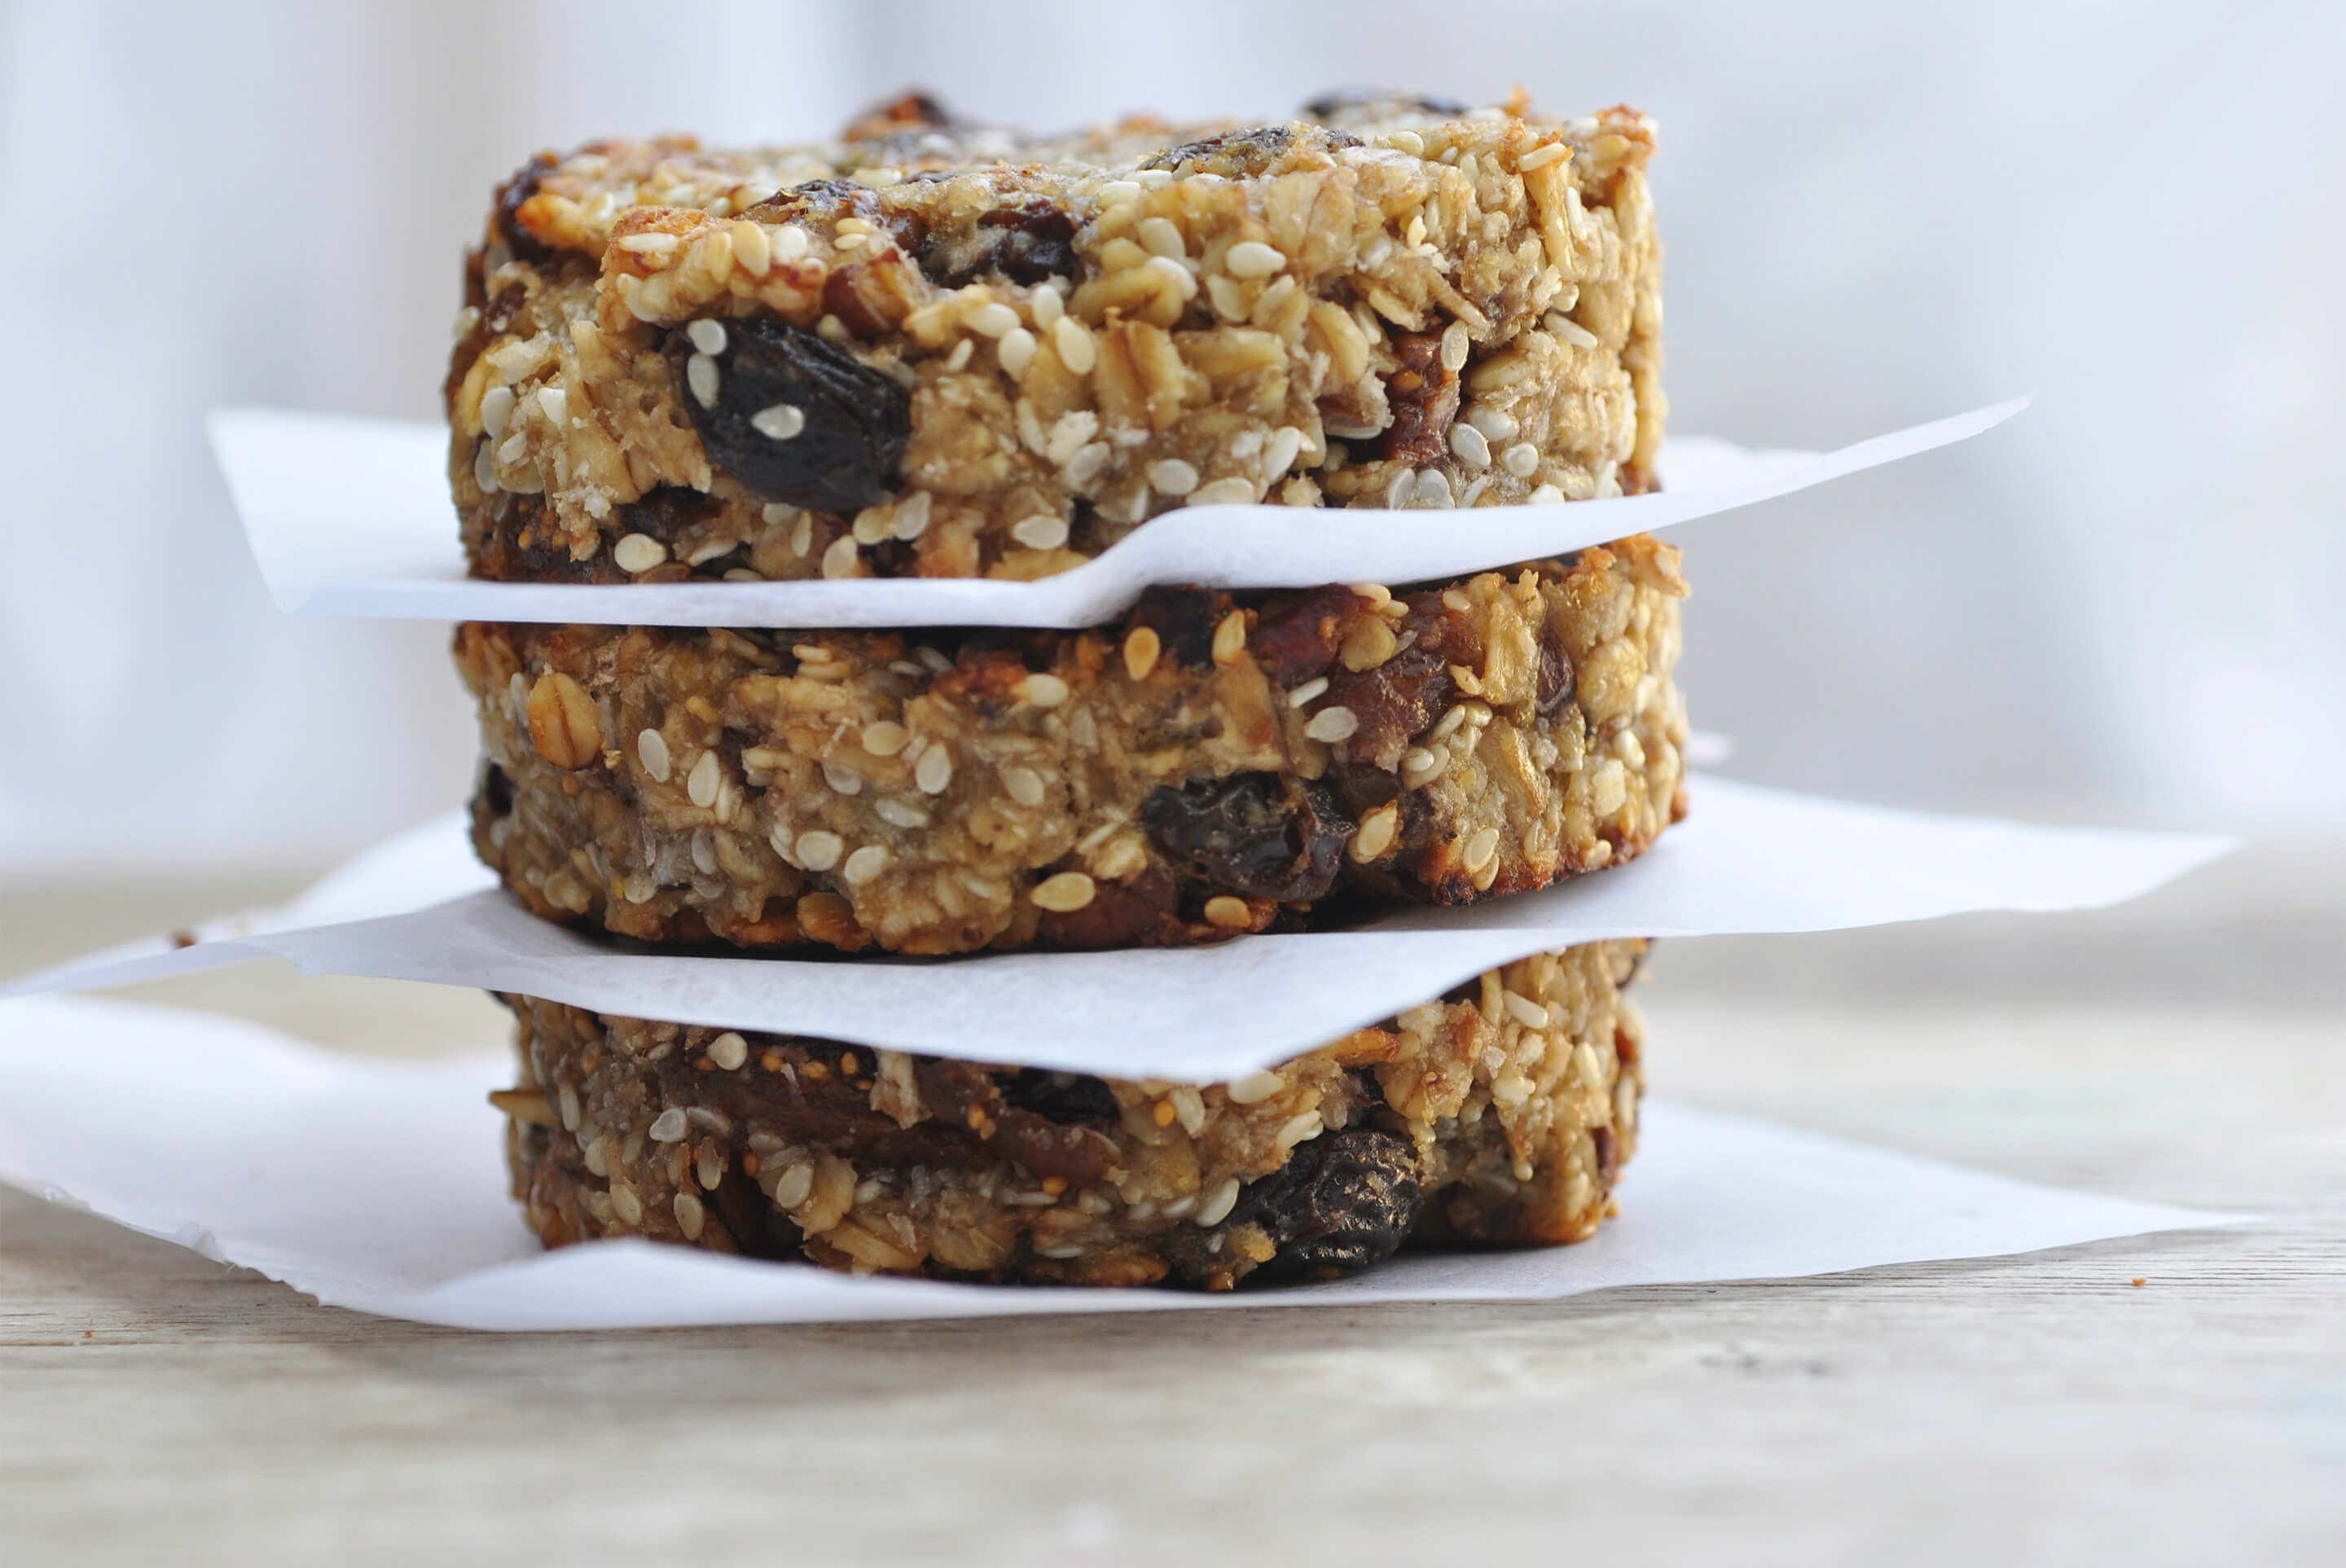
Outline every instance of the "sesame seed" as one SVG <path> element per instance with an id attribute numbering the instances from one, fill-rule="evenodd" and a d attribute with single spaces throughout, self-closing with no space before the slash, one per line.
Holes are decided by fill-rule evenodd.
<path id="1" fill-rule="evenodd" d="M 1454 504 L 1448 475 L 1438 469 L 1427 469 L 1419 473 L 1415 488 L 1415 498 L 1420 504 L 1435 508 L 1449 508 Z"/>
<path id="2" fill-rule="evenodd" d="M 701 354 L 712 356 L 722 354 L 726 351 L 729 334 L 723 324 L 714 320 L 703 318 L 692 321 L 686 328 L 687 336 L 692 344 Z"/>
<path id="3" fill-rule="evenodd" d="M 1217 626 L 1212 639 L 1211 651 L 1214 662 L 1219 665 L 1228 665 L 1236 661 L 1244 652 L 1248 629 L 1243 611 L 1234 609 L 1223 617 Z"/>
<path id="4" fill-rule="evenodd" d="M 700 1200 L 691 1193 L 678 1192 L 672 1200 L 672 1210 L 679 1229 L 688 1241 L 697 1241 L 702 1233 L 705 1224 L 705 1209 Z"/>
<path id="5" fill-rule="evenodd" d="M 1469 409 L 1464 420 L 1483 434 L 1488 442 L 1502 442 L 1511 440 L 1519 433 L 1519 423 L 1511 413 L 1486 404 L 1476 404 Z"/>
<path id="6" fill-rule="evenodd" d="M 1207 901 L 1203 910 L 1204 917 L 1209 924 L 1225 929 L 1243 929 L 1252 924 L 1252 912 L 1244 900 L 1229 895 L 1219 895 Z"/>
<path id="7" fill-rule="evenodd" d="M 1236 1176 L 1226 1178 L 1206 1196 L 1200 1207 L 1193 1217 L 1193 1222 L 1201 1227 L 1212 1227 L 1227 1217 L 1234 1207 L 1240 1191 L 1240 1183 Z"/>
<path id="8" fill-rule="evenodd" d="M 786 1211 L 797 1208 L 806 1202 L 811 1192 L 814 1172 L 811 1164 L 799 1163 L 791 1166 L 776 1180 L 772 1192 L 772 1201 L 776 1207 Z"/>
<path id="9" fill-rule="evenodd" d="M 1291 708 L 1301 709 L 1327 690 L 1330 684 L 1328 677 L 1321 676 L 1300 685 L 1288 694 L 1288 704 Z"/>
<path id="10" fill-rule="evenodd" d="M 1535 504 L 1547 504 L 1564 503 L 1566 499 L 1563 491 L 1555 484 L 1543 484 L 1535 489 L 1528 498 L 1528 503 Z"/>
<path id="11" fill-rule="evenodd" d="M 649 1125 L 648 1135 L 654 1142 L 667 1144 L 678 1143 L 688 1133 L 688 1124 L 684 1111 L 679 1107 L 670 1106 L 660 1113 Z"/>
<path id="12" fill-rule="evenodd" d="M 1325 1129 L 1321 1113 L 1315 1109 L 1299 1114 L 1282 1125 L 1273 1140 L 1275 1147 L 1283 1152 L 1310 1138 L 1319 1135 Z"/>
<path id="13" fill-rule="evenodd" d="M 1151 217 L 1142 220 L 1137 228 L 1137 235 L 1142 247 L 1154 255 L 1179 260 L 1187 256 L 1186 239 L 1178 227 L 1164 217 Z"/>
<path id="14" fill-rule="evenodd" d="M 1239 476 L 1229 476 L 1207 483 L 1191 493 L 1188 504 L 1191 505 L 1227 504 L 1251 504 L 1255 499 L 1255 487 L 1251 481 Z"/>
<path id="15" fill-rule="evenodd" d="M 688 774 L 687 784 L 688 795 L 693 805 L 704 809 L 713 806 L 717 799 L 721 774 L 721 767 L 715 751 L 703 751 Z"/>
<path id="16" fill-rule="evenodd" d="M 618 249 L 644 256 L 665 255 L 671 253 L 678 248 L 679 239 L 672 234 L 655 232 L 638 232 L 620 238 L 616 243 Z"/>
<path id="17" fill-rule="evenodd" d="M 640 1226 L 643 1216 L 641 1202 L 632 1186 L 623 1182 L 614 1181 L 610 1189 L 610 1202 L 615 1214 L 621 1222 L 629 1227 Z"/>
<path id="18" fill-rule="evenodd" d="M 1465 843 L 1463 853 L 1464 863 L 1470 874 L 1478 874 L 1492 861 L 1497 851 L 1500 834 L 1495 827 L 1486 827 L 1474 833 Z"/>
<path id="19" fill-rule="evenodd" d="M 997 344 L 997 359 L 1004 372 L 1015 378 L 1024 372 L 1037 352 L 1037 341 L 1034 335 L 1022 326 L 1003 334 Z"/>
<path id="20" fill-rule="evenodd" d="M 852 886 L 862 886 L 877 878 L 886 869 L 891 858 L 890 851 L 882 846 L 868 845 L 857 850 L 848 856 L 841 871 L 842 878 Z"/>
<path id="21" fill-rule="evenodd" d="M 893 510 L 883 504 L 866 508 L 858 513 L 851 525 L 850 535 L 860 545 L 875 545 L 884 542 L 893 535 Z"/>
<path id="22" fill-rule="evenodd" d="M 1113 180 L 1104 182 L 1096 188 L 1095 195 L 1105 205 L 1120 205 L 1138 198 L 1143 192 L 1143 186 L 1136 180 Z"/>
<path id="23" fill-rule="evenodd" d="M 809 554 L 812 545 L 813 520 L 811 514 L 801 513 L 793 523 L 789 538 L 789 546 L 793 556 L 802 558 Z"/>
<path id="24" fill-rule="evenodd" d="M 1151 488 L 1161 494 L 1173 496 L 1187 495 L 1198 486 L 1199 477 L 1195 466 L 1178 458 L 1158 460 L 1148 464 L 1146 472 Z"/>
<path id="25" fill-rule="evenodd" d="M 1111 454 L 1111 449 L 1106 442 L 1092 442 L 1077 450 L 1064 467 L 1069 486 L 1079 488 L 1090 484 L 1106 465 Z"/>
<path id="26" fill-rule="evenodd" d="M 1123 658 L 1128 676 L 1135 681 L 1145 679 L 1156 667 L 1161 652 L 1161 637 L 1156 630 L 1146 626 L 1135 627 L 1127 636 L 1123 646 Z"/>
<path id="27" fill-rule="evenodd" d="M 1492 460 L 1489 446 L 1484 434 L 1470 423 L 1462 422 L 1454 425 L 1450 433 L 1449 446 L 1460 461 L 1475 469 L 1486 468 Z"/>
<path id="28" fill-rule="evenodd" d="M 1046 879 L 1033 889 L 1029 895 L 1031 901 L 1045 910 L 1056 912 L 1071 912 L 1082 910 L 1093 902 L 1096 895 L 1096 884 L 1091 877 L 1080 871 L 1070 871 L 1057 873 Z"/>
<path id="29" fill-rule="evenodd" d="M 1414 157 L 1423 157 L 1424 150 L 1423 139 L 1415 132 L 1408 130 L 1398 130 L 1391 133 L 1384 138 L 1388 146 Z"/>
<path id="30" fill-rule="evenodd" d="M 1517 478 L 1528 478 L 1539 468 L 1540 455 L 1538 449 L 1530 442 L 1520 442 L 1506 448 L 1501 455 L 1500 462 L 1508 473 Z"/>
<path id="31" fill-rule="evenodd" d="M 1042 804 L 1046 794 L 1046 786 L 1040 775 L 1032 769 L 1022 767 L 1013 766 L 1001 769 L 999 776 L 1006 791 L 1018 804 L 1031 808 Z"/>
<path id="32" fill-rule="evenodd" d="M 1039 514 L 1023 520 L 1011 527 L 1010 534 L 1016 542 L 1029 548 L 1039 550 L 1056 549 L 1066 544 L 1068 535 L 1068 525 L 1066 520 L 1054 514 Z"/>
<path id="33" fill-rule="evenodd" d="M 1226 1087 L 1226 1097 L 1231 1104 L 1249 1105 L 1259 1103 L 1280 1090 L 1284 1081 L 1280 1074 L 1274 1070 L 1266 1069 L 1232 1081 Z"/>
<path id="34" fill-rule="evenodd" d="M 1056 708 L 1071 694 L 1065 681 L 1048 672 L 1029 675 L 1020 685 L 1021 694 L 1025 701 L 1038 708 Z"/>
<path id="35" fill-rule="evenodd" d="M 1402 509 L 1415 494 L 1417 475 L 1413 469 L 1404 468 L 1397 472 L 1388 484 L 1384 500 L 1386 509 Z"/>
<path id="36" fill-rule="evenodd" d="M 796 406 L 789 403 L 777 403 L 762 409 L 751 415 L 750 423 L 760 434 L 777 442 L 793 440 L 804 431 L 806 421 L 803 412 Z"/>
<path id="37" fill-rule="evenodd" d="M 1266 278 L 1282 271 L 1288 264 L 1288 258 L 1274 247 L 1261 241 L 1245 240 L 1230 246 L 1223 256 L 1223 267 L 1232 276 L 1243 279 Z"/>
<path id="38" fill-rule="evenodd" d="M 949 372 L 959 372 L 964 369 L 974 357 L 974 343 L 972 340 L 963 339 L 956 343 L 945 360 L 944 368 Z"/>
<path id="39" fill-rule="evenodd" d="M 625 535 L 613 546 L 613 560 L 621 569 L 631 574 L 639 574 L 656 567 L 667 560 L 668 553 L 665 545 L 648 535 L 638 533 Z"/>
<path id="40" fill-rule="evenodd" d="M 497 386 L 490 389 L 483 395 L 480 404 L 480 417 L 484 433 L 493 440 L 504 436 L 515 402 L 515 395 L 509 386 Z"/>
<path id="41" fill-rule="evenodd" d="M 987 337 L 998 339 L 1020 326 L 1020 320 L 1016 311 L 1009 306 L 999 301 L 989 300 L 967 310 L 963 316 L 963 324 L 970 331 Z"/>
<path id="42" fill-rule="evenodd" d="M 932 820 L 928 811 L 912 801 L 895 797 L 887 797 L 877 800 L 874 809 L 877 814 L 890 825 L 909 830 L 929 826 Z"/>
<path id="43" fill-rule="evenodd" d="M 664 784 L 669 780 L 671 767 L 670 754 L 663 735 L 657 729 L 647 728 L 638 733 L 637 747 L 638 759 L 646 772 L 657 781 Z"/>
<path id="44" fill-rule="evenodd" d="M 1446 748 L 1435 747 L 1429 748 L 1412 748 L 1405 752 L 1402 759 L 1402 781 L 1407 788 L 1418 788 L 1440 775 L 1447 766 L 1449 759 Z"/>
<path id="45" fill-rule="evenodd" d="M 1358 729 L 1358 720 L 1352 709 L 1340 706 L 1331 706 L 1315 714 L 1304 728 L 1307 738 L 1325 743 L 1333 744 L 1349 738 Z"/>
<path id="46" fill-rule="evenodd" d="M 1053 343 L 1062 361 L 1069 372 L 1079 376 L 1088 373 L 1095 366 L 1096 356 L 1096 340 L 1085 323 L 1072 316 L 1062 316 L 1051 328 Z"/>
<path id="47" fill-rule="evenodd" d="M 846 796 L 852 797 L 861 795 L 863 783 L 862 776 L 859 772 L 827 759 L 820 765 L 827 786 L 835 792 Z"/>
<path id="48" fill-rule="evenodd" d="M 917 538 L 925 531 L 931 521 L 933 504 L 930 492 L 917 491 L 895 505 L 892 529 L 894 538 L 903 541 L 910 541 Z"/>
<path id="49" fill-rule="evenodd" d="M 915 783 L 921 790 L 931 796 L 942 795 L 950 785 L 954 771 L 950 751 L 944 745 L 933 745 L 923 751 L 914 767 Z"/>
<path id="50" fill-rule="evenodd" d="M 1029 307 L 1035 327 L 1045 331 L 1050 331 L 1064 315 L 1065 304 L 1063 297 L 1055 287 L 1046 284 L 1037 288 L 1030 299 Z"/>
<path id="51" fill-rule="evenodd" d="M 762 277 L 770 269 L 771 259 L 771 248 L 765 229 L 753 220 L 742 219 L 734 222 L 729 228 L 734 259 L 751 277 Z"/>
<path id="52" fill-rule="evenodd" d="M 1546 1029 L 1550 1024 L 1550 1015 L 1546 1008 L 1521 993 L 1506 989 L 1502 994 L 1503 1004 L 1507 1014 L 1526 1029 Z"/>
<path id="53" fill-rule="evenodd" d="M 773 230 L 770 236 L 771 247 L 774 259 L 782 261 L 790 261 L 801 259 L 807 255 L 811 248 L 809 237 L 804 230 L 794 226 L 785 226 Z"/>
<path id="54" fill-rule="evenodd" d="M 1357 863 L 1364 863 L 1379 857 L 1391 846 L 1397 833 L 1398 811 L 1395 804 L 1389 802 L 1364 815 L 1351 848 L 1351 858 Z"/>
<path id="55" fill-rule="evenodd" d="M 851 577 L 856 575 L 860 562 L 856 542 L 852 535 L 843 535 L 831 543 L 822 558 L 821 568 L 824 577 L 835 579 Z"/>
<path id="56" fill-rule="evenodd" d="M 747 1062 L 747 1042 L 742 1034 L 729 1031 L 719 1034 L 709 1044 L 707 1050 L 711 1062 L 723 1071 L 740 1070 Z"/>
<path id="57" fill-rule="evenodd" d="M 1196 279 L 1182 262 L 1170 258 L 1152 255 L 1143 265 L 1147 270 L 1178 291 L 1184 301 L 1195 297 L 1198 286 Z"/>
<path id="58" fill-rule="evenodd" d="M 1463 321 L 1454 321 L 1443 331 L 1440 343 L 1439 361 L 1444 370 L 1454 373 L 1465 366 L 1471 351 L 1471 339 L 1468 328 Z"/>
<path id="59" fill-rule="evenodd" d="M 1468 716 L 1468 710 L 1464 704 L 1457 704 L 1447 710 L 1432 732 L 1432 738 L 1437 741 L 1445 739 L 1464 723 Z"/>
<path id="60" fill-rule="evenodd" d="M 844 847 L 842 840 L 835 833 L 819 830 L 802 834 L 796 840 L 796 852 L 799 864 L 807 871 L 819 872 L 827 871 L 838 863 Z"/>
<path id="61" fill-rule="evenodd" d="M 862 732 L 860 739 L 863 750 L 875 757 L 892 757 L 903 751 L 910 739 L 909 731 L 902 725 L 891 720 L 877 720 L 866 726 Z"/>

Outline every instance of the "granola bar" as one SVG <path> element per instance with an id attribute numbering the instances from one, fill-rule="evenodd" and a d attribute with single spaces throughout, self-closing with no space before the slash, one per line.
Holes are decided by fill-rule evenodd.
<path id="1" fill-rule="evenodd" d="M 532 911 L 647 942 L 944 953 L 1028 946 L 1096 947 L 1202 942 L 1407 901 L 1460 902 L 1529 890 L 1632 858 L 1683 811 L 1684 708 L 1673 682 L 1683 585 L 1673 547 L 1639 536 L 1556 561 L 1401 594 L 1372 585 L 1238 596 L 1191 588 L 1153 589 L 1116 626 L 1076 632 L 785 632 L 468 624 L 458 630 L 456 662 L 477 700 L 485 759 L 473 809 L 477 850 Z"/>
<path id="2" fill-rule="evenodd" d="M 1165 509 L 1215 501 L 1430 509 L 1585 498 L 1652 488 L 1661 432 L 1659 259 L 1645 173 L 1652 127 L 1627 108 L 1563 121 L 1529 110 L 1372 97 L 1321 100 L 1284 125 L 1175 127 L 1145 117 L 1051 139 L 961 125 L 917 96 L 867 116 L 828 146 L 728 152 L 684 139 L 595 142 L 566 156 L 539 155 L 499 191 L 483 244 L 471 255 L 444 398 L 452 430 L 451 479 L 473 573 L 489 578 L 600 582 L 913 575 L 1030 579 L 1076 566 Z"/>
<path id="3" fill-rule="evenodd" d="M 1636 1139 L 1645 1026 L 1623 992 L 1646 946 L 1635 940 L 1589 944 L 1508 964 L 1429 1003 L 1265 1072 L 1204 1087 L 1004 1068 L 792 1037 L 615 1018 L 527 996 L 505 997 L 518 1020 L 519 1085 L 490 1096 L 505 1114 L 514 1191 L 546 1246 L 627 1235 L 763 1257 L 805 1257 L 831 1268 L 1001 1281 L 1218 1288 L 1333 1277 L 1372 1264 L 1404 1246 L 1562 1244 L 1593 1235 Z"/>

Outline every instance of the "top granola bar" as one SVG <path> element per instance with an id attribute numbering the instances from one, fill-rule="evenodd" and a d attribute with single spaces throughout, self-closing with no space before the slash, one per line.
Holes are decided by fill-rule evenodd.
<path id="1" fill-rule="evenodd" d="M 1031 579 L 1076 566 L 1164 509 L 1209 502 L 1434 508 L 1581 498 L 1651 489 L 1661 433 L 1659 261 L 1645 176 L 1652 127 L 1626 107 L 1566 122 L 1528 110 L 1358 95 L 1311 104 L 1298 121 L 1251 127 L 1169 126 L 1148 117 L 1039 140 L 955 122 L 917 94 L 870 113 L 827 147 L 720 152 L 688 138 L 592 143 L 566 157 L 541 154 L 499 190 L 484 245 L 471 255 L 445 398 L 453 432 L 451 480 L 475 576 L 582 583 L 908 575 Z"/>

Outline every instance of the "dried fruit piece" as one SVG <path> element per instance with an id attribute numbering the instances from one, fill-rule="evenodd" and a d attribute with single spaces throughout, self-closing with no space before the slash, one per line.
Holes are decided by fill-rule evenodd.
<path id="1" fill-rule="evenodd" d="M 1141 818 L 1151 841 L 1170 863 L 1209 887 L 1254 897 L 1286 901 L 1320 899 L 1332 887 L 1345 845 L 1355 829 L 1327 790 L 1316 785 L 1286 785 L 1274 774 L 1250 773 L 1192 784 L 1181 789 L 1159 787 L 1144 803 Z"/>
<path id="2" fill-rule="evenodd" d="M 1412 95 L 1397 89 L 1357 87 L 1331 90 L 1301 105 L 1303 116 L 1326 123 L 1359 110 L 1367 117 L 1382 117 L 1398 110 L 1447 117 L 1465 115 L 1470 110 L 1464 102 L 1433 95 Z"/>
<path id="3" fill-rule="evenodd" d="M 1066 211 L 1041 198 L 1029 198 L 1019 204 L 999 207 L 982 214 L 974 231 L 924 241 L 919 254 L 920 265 L 928 277 L 944 287 L 961 288 L 989 271 L 997 271 L 1013 281 L 1032 286 L 1054 276 L 1073 278 L 1078 269 L 1073 245 L 1076 225 Z"/>
<path id="4" fill-rule="evenodd" d="M 1218 595 L 1201 587 L 1154 585 L 1143 591 L 1127 617 L 1128 628 L 1148 628 L 1158 636 L 1160 657 L 1168 657 L 1185 668 L 1204 669 L 1211 667 L 1214 634 L 1221 614 Z"/>
<path id="5" fill-rule="evenodd" d="M 1396 1253 L 1414 1227 L 1425 1199 L 1416 1154 L 1408 1140 L 1389 1132 L 1357 1126 L 1310 1139 L 1296 1146 L 1286 1166 L 1245 1186 L 1225 1221 L 1167 1248 L 1177 1269 L 1189 1283 L 1225 1287 L 1239 1278 L 1250 1285 L 1331 1278 L 1358 1270 Z M 1244 1273 L 1231 1267 L 1244 1239 L 1269 1243 L 1273 1255 Z"/>
<path id="6" fill-rule="evenodd" d="M 728 321 L 724 352 L 712 356 L 719 374 L 715 400 L 705 407 L 697 396 L 682 399 L 714 463 L 762 496 L 816 510 L 846 513 L 883 502 L 894 487 L 911 429 L 909 397 L 896 382 L 812 333 L 765 317 Z M 686 363 L 697 351 L 686 331 L 670 332 L 666 349 L 680 386 L 686 381 Z"/>
<path id="7" fill-rule="evenodd" d="M 1448 453 L 1448 433 L 1457 412 L 1461 395 L 1459 376 L 1441 362 L 1443 332 L 1395 333 L 1392 345 L 1400 365 L 1385 381 L 1386 396 L 1393 422 L 1382 436 L 1384 457 L 1418 465 L 1441 463 Z"/>

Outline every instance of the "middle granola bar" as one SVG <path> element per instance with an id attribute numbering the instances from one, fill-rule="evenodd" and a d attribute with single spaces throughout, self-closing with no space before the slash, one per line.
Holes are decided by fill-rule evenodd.
<path id="1" fill-rule="evenodd" d="M 994 948 L 1182 944 L 1309 921 L 1313 913 L 1413 901 L 1458 902 L 1528 891 L 1635 856 L 1682 812 L 1683 706 L 1672 681 L 1684 585 L 1674 548 L 1640 535 L 1576 555 L 1395 595 L 1377 585 L 1235 596 L 1196 588 L 1151 589 L 1118 625 L 1081 631 L 782 632 L 466 624 L 455 657 L 478 702 L 485 758 L 473 815 L 478 852 L 535 913 L 653 942 L 944 954 Z"/>

